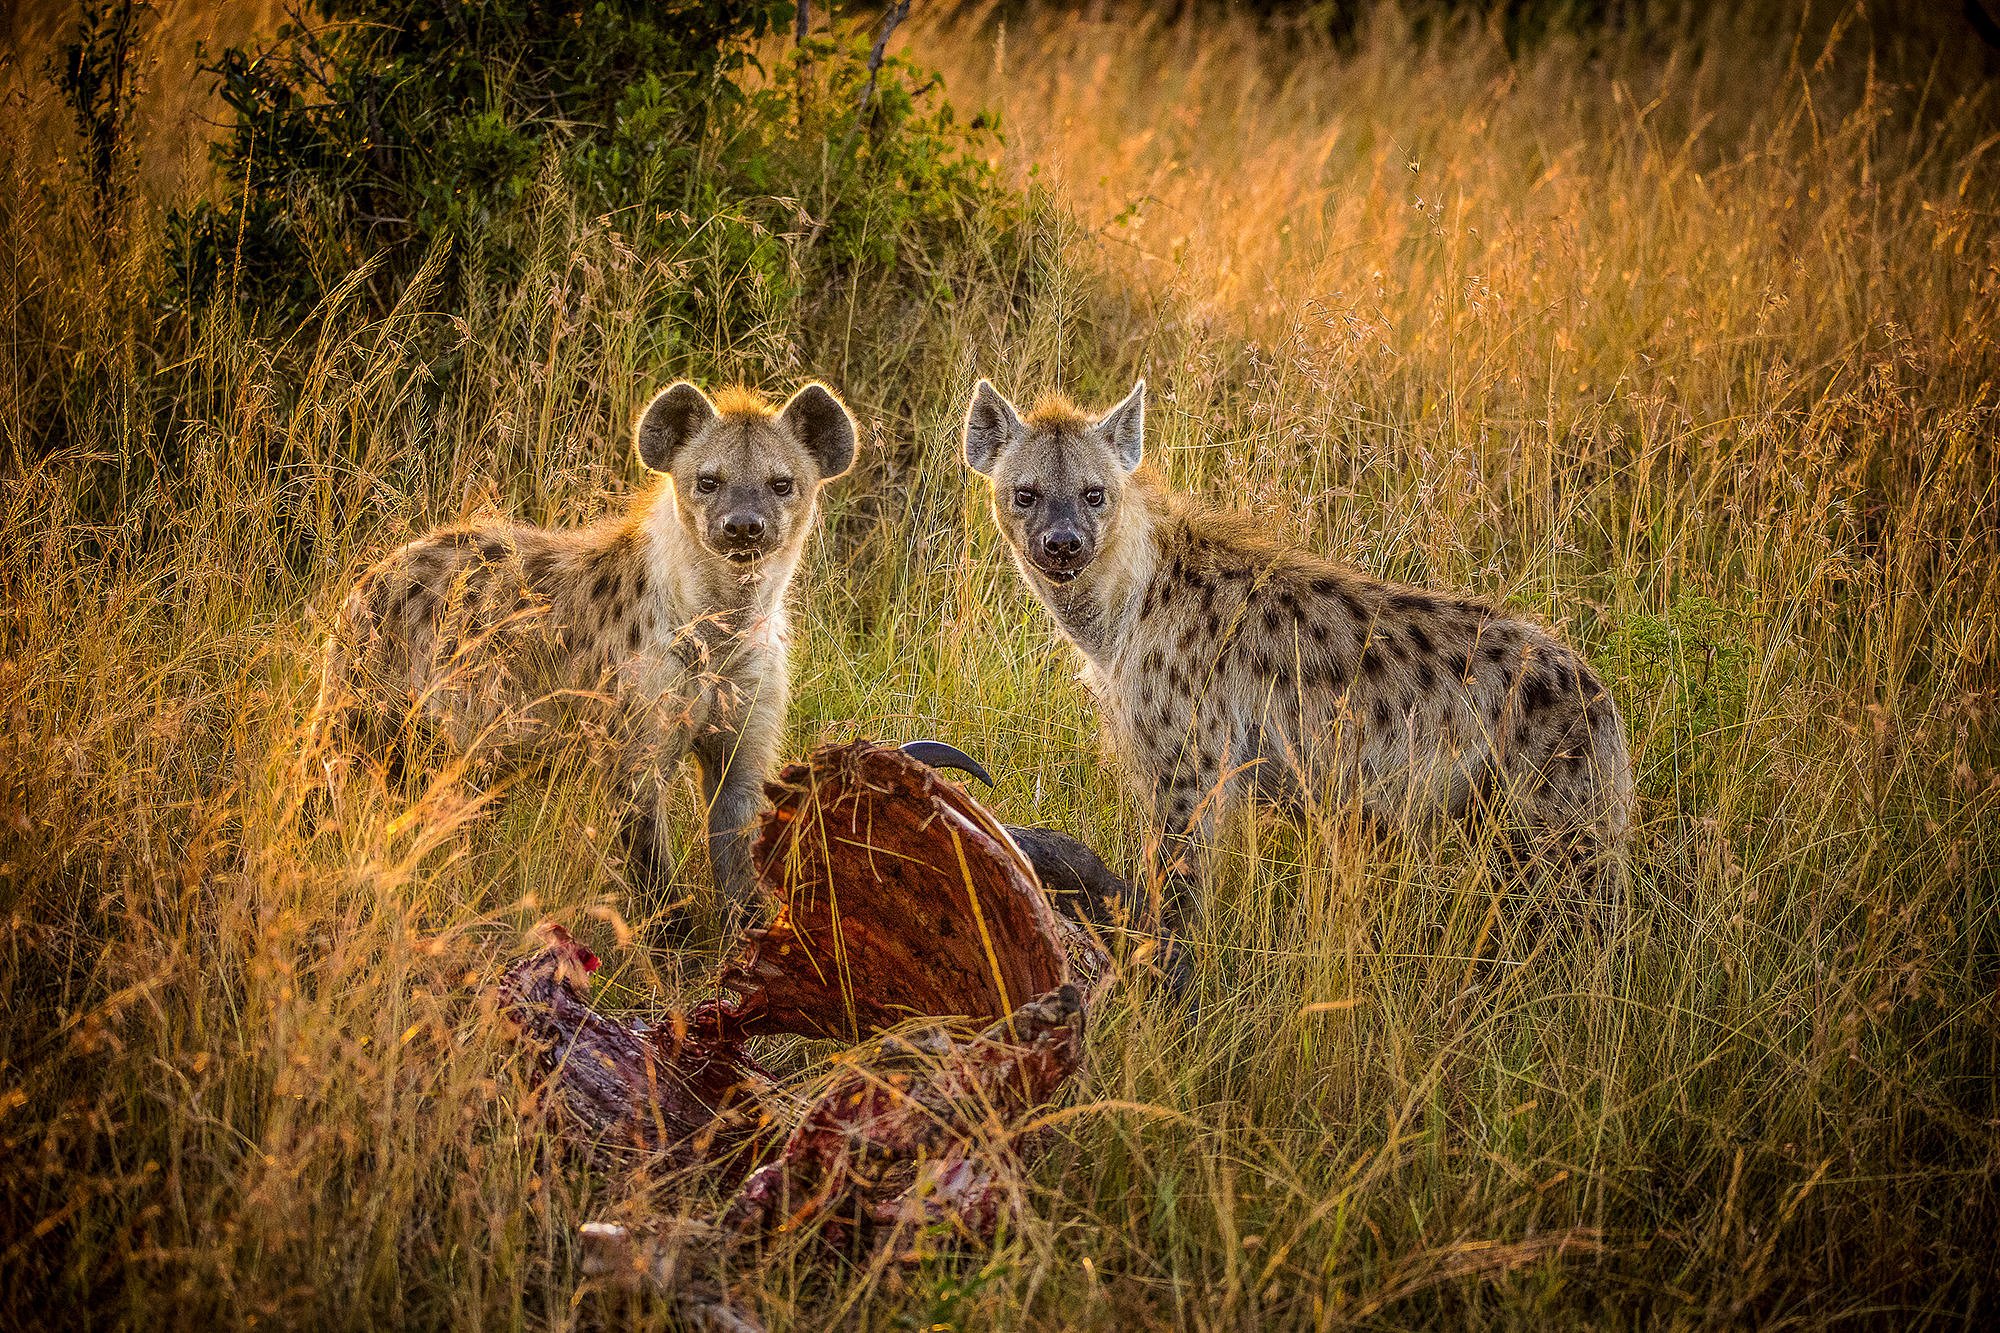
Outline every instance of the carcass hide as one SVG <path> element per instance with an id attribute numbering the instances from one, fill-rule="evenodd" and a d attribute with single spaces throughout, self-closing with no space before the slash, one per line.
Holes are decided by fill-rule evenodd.
<path id="1" fill-rule="evenodd" d="M 642 1031 L 593 1012 L 583 998 L 596 959 L 558 927 L 546 927 L 548 946 L 505 971 L 498 991 L 561 1107 L 588 1143 L 671 1167 L 758 1162 L 717 1219 L 692 1223 L 715 1252 L 807 1224 L 885 1234 L 931 1227 L 974 1238 L 990 1235 L 1009 1194 L 1002 1179 L 1016 1149 L 1016 1129 L 1059 1091 L 1080 1063 L 1084 1010 L 1101 962 L 1085 933 L 1052 911 L 1030 864 L 999 822 L 963 792 L 897 749 L 862 742 L 823 748 L 777 777 L 754 850 L 762 888 L 777 904 L 770 925 L 751 931 L 716 981 L 723 992 L 672 1023 Z M 784 1033 L 857 1042 L 888 1033 L 836 1058 L 833 1077 L 811 1098 L 780 1088 L 743 1046 L 752 1036 Z M 598 1224 L 585 1233 L 592 1268 L 644 1277 L 662 1262 L 617 1226 Z M 687 1311 L 724 1324 L 740 1317 L 718 1306 Z"/>

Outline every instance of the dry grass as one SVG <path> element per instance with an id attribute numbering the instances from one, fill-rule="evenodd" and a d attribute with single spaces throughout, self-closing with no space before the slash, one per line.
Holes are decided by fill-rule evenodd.
<path id="1" fill-rule="evenodd" d="M 1097 21 L 1029 8 L 914 22 L 902 39 L 967 103 L 1002 110 L 1009 172 L 1049 198 L 1025 308 L 990 281 L 915 314 L 854 308 L 715 352 L 724 370 L 775 375 L 791 356 L 843 383 L 890 457 L 839 497 L 801 588 L 794 738 L 936 733 L 988 759 L 1008 818 L 1070 826 L 1129 864 L 1140 848 L 1135 809 L 1108 790 L 1074 668 L 1020 591 L 955 456 L 954 424 L 976 370 L 1026 394 L 1057 385 L 1106 401 L 1142 369 L 1156 386 L 1153 446 L 1177 479 L 1266 513 L 1274 526 L 1388 575 L 1471 587 L 1536 609 L 1589 648 L 1619 690 L 1642 771 L 1636 913 L 1620 939 L 1552 941 L 1520 967 L 1470 968 L 1487 890 L 1454 862 L 1353 839 L 1334 821 L 1239 825 L 1204 943 L 1194 1025 L 1116 1004 L 1095 1023 L 1084 1100 L 1024 1179 L 1029 1210 L 989 1253 L 914 1268 L 813 1262 L 803 1242 L 739 1281 L 778 1327 L 1968 1322 L 1995 1305 L 1996 966 L 2000 239 L 1995 94 L 1963 32 L 1839 10 L 1814 19 L 1704 16 L 1510 54 L 1494 28 L 1377 18 L 1346 52 L 1234 22 Z M 0 904 L 0 1257 L 11 1323 L 70 1306 L 105 1324 L 565 1325 L 665 1315 L 576 1290 L 575 1224 L 654 1200 L 554 1156 L 471 989 L 541 916 L 563 919 L 607 956 L 609 1005 L 685 997 L 702 963 L 667 952 L 617 874 L 605 794 L 587 780 L 525 785 L 484 806 L 451 791 L 352 794 L 329 816 L 305 733 L 318 628 L 346 573 L 404 533 L 496 499 L 536 519 L 575 519 L 636 479 L 620 433 L 642 388 L 671 372 L 627 313 L 658 283 L 707 280 L 686 265 L 628 253 L 552 199 L 553 242 L 517 295 L 483 301 L 430 407 L 421 300 L 383 321 L 330 312 L 316 348 L 209 322 L 175 355 L 184 395 L 163 423 L 147 399 L 154 326 L 125 294 L 156 259 L 165 173 L 99 269 L 49 119 L 6 159 L 7 358 L 0 370 Z M 57 383 L 89 438 L 54 458 L 23 455 Z"/>

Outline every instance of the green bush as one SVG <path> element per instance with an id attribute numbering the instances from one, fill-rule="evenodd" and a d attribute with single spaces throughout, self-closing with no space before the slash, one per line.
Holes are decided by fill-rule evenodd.
<path id="1" fill-rule="evenodd" d="M 455 309 L 473 276 L 504 282 L 518 275 L 533 244 L 533 187 L 551 171 L 571 190 L 577 206 L 639 249 L 676 255 L 694 246 L 784 299 L 856 267 L 891 271 L 915 249 L 958 243 L 956 230 L 974 209 L 1000 200 L 983 123 L 960 124 L 947 105 L 924 109 L 936 82 L 898 59 L 870 66 L 865 45 L 824 39 L 803 43 L 763 80 L 752 48 L 792 7 L 758 0 L 316 0 L 314 22 L 286 27 L 269 50 L 226 49 L 212 67 L 235 122 L 216 154 L 226 193 L 174 216 L 175 292 L 187 304 L 221 297 L 294 321 L 369 259 L 368 299 L 386 311 L 433 248 L 445 253 L 437 302 Z M 689 287 L 671 298 L 683 308 L 648 312 L 722 328 L 746 316 Z"/>

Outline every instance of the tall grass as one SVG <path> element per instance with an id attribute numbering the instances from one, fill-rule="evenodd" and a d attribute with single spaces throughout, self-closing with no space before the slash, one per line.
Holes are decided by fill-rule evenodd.
<path id="1" fill-rule="evenodd" d="M 1504 936 L 1501 966 L 1473 966 L 1490 889 L 1454 856 L 1364 840 L 1336 817 L 1232 827 L 1187 1020 L 1114 999 L 1093 1020 L 1081 1111 L 1051 1129 L 1025 1177 L 1026 1211 L 989 1252 L 914 1267 L 822 1260 L 800 1239 L 736 1282 L 775 1326 L 1308 1327 L 1426 1323 L 1963 1323 L 1993 1310 L 2000 1140 L 1995 700 L 2000 282 L 1995 94 L 1961 33 L 1868 10 L 1668 17 L 1511 50 L 1501 25 L 1376 12 L 1347 47 L 1226 17 L 1026 7 L 917 17 L 898 39 L 1007 129 L 1005 169 L 1040 201 L 1025 272 L 980 255 L 934 257 L 951 297 L 889 310 L 842 292 L 711 355 L 725 374 L 833 377 L 868 423 L 872 465 L 837 495 L 798 592 L 794 740 L 934 733 L 987 759 L 1007 818 L 1068 826 L 1131 866 L 1143 842 L 1137 807 L 1112 789 L 1073 664 L 1018 586 L 956 455 L 956 423 L 974 375 L 1107 401 L 1141 371 L 1156 385 L 1150 449 L 1178 482 L 1263 513 L 1273 528 L 1386 575 L 1470 588 L 1535 610 L 1587 648 L 1619 692 L 1641 771 L 1634 915 L 1616 939 Z M 563 920 L 608 958 L 605 1005 L 661 1007 L 696 995 L 706 960 L 669 949 L 662 909 L 622 882 L 608 793 L 580 774 L 473 798 L 449 785 L 324 797 L 326 761 L 307 736 L 317 642 L 344 580 L 374 553 L 428 524 L 495 504 L 539 521 L 577 521 L 639 481 L 623 432 L 644 389 L 675 372 L 632 316 L 658 283 L 729 283 L 694 256 L 637 255 L 551 192 L 540 257 L 517 288 L 480 294 L 444 357 L 422 284 L 384 319 L 331 302 L 309 338 L 212 315 L 176 335 L 131 296 L 158 264 L 157 208 L 185 186 L 161 170 L 113 248 L 98 247 L 28 61 L 16 57 L 9 93 L 41 132 L 7 151 L 0 602 L 0 1255 L 10 1323 L 69 1308 L 100 1324 L 557 1325 L 666 1318 L 664 1308 L 577 1290 L 575 1224 L 672 1205 L 670 1193 L 582 1167 L 556 1150 L 475 988 L 543 916 Z M 54 457 L 30 449 L 52 411 L 79 427 Z"/>

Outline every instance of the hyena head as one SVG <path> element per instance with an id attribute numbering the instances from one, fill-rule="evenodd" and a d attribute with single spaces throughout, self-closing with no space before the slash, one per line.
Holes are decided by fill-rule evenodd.
<path id="1" fill-rule="evenodd" d="M 1097 420 L 1064 405 L 1045 406 L 1023 418 L 1008 400 L 983 379 L 975 388 L 964 431 L 967 464 L 991 481 L 996 522 L 1018 555 L 1052 583 L 1067 584 L 1085 571 L 1098 556 L 1115 523 L 1132 474 L 1142 459 L 1144 440 L 1144 380 L 1119 404 Z"/>
<path id="2" fill-rule="evenodd" d="M 657 395 L 642 413 L 636 430 L 638 451 L 646 467 L 672 477 L 679 521 L 707 550 L 743 565 L 799 547 L 809 530 L 820 486 L 848 470 L 856 451 L 856 430 L 850 414 L 831 391 L 816 382 L 799 389 L 781 408 L 773 409 L 752 392 L 727 390 L 716 404 L 694 385 L 683 380 Z"/>

